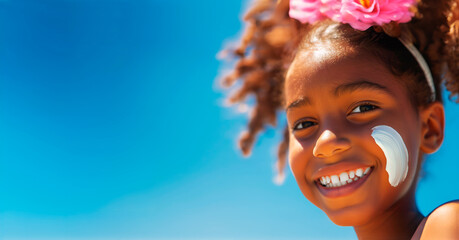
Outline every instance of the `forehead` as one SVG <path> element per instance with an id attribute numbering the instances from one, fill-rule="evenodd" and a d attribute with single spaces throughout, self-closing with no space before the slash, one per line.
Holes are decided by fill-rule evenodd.
<path id="1" fill-rule="evenodd" d="M 341 44 L 323 44 L 312 47 L 303 49 L 298 52 L 287 73 L 285 84 L 285 90 L 286 104 L 296 99 L 310 94 L 320 92 L 324 97 L 332 93 L 338 86 L 358 81 L 363 81 L 372 82 L 397 92 L 397 88 L 402 88 L 399 78 L 393 75 L 385 65 L 377 58 L 369 53 Z"/>

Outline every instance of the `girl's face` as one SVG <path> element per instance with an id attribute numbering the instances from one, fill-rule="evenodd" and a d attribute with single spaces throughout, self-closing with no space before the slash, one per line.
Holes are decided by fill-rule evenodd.
<path id="1" fill-rule="evenodd" d="M 318 45 L 299 51 L 288 72 L 285 83 L 286 111 L 290 131 L 289 162 L 291 169 L 302 192 L 311 202 L 323 210 L 333 222 L 339 225 L 356 226 L 364 224 L 381 216 L 397 203 L 414 192 L 416 171 L 418 167 L 421 132 L 421 122 L 415 109 L 411 102 L 406 89 L 401 83 L 402 77 L 395 76 L 375 57 L 343 44 L 334 43 Z M 408 152 L 408 173 L 402 182 L 394 187 L 389 182 L 389 176 L 386 170 L 386 156 L 371 135 L 373 126 L 386 125 L 396 130 L 402 138 Z M 344 172 L 350 177 L 361 175 L 357 180 L 343 186 L 327 187 L 319 183 L 322 176 L 324 181 L 333 176 L 339 176 Z M 357 173 L 367 170 L 366 174 Z"/>

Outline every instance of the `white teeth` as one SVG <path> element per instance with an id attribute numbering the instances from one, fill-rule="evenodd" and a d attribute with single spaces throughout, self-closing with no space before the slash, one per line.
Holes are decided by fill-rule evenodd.
<path id="1" fill-rule="evenodd" d="M 366 174 L 370 171 L 370 167 L 369 167 L 365 169 L 364 174 Z"/>
<path id="2" fill-rule="evenodd" d="M 321 184 L 324 185 L 326 184 L 325 179 L 325 177 L 321 177 L 320 180 Z"/>
<path id="3" fill-rule="evenodd" d="M 364 170 L 361 168 L 347 172 L 342 172 L 341 174 L 337 175 L 327 176 L 323 176 L 319 179 L 318 180 L 323 186 L 330 187 L 340 187 L 358 180 L 363 176 L 367 174 L 368 174 L 372 167 L 368 167 Z"/>
<path id="4" fill-rule="evenodd" d="M 337 175 L 334 175 L 330 177 L 331 179 L 332 184 L 334 184 L 334 185 L 338 183 L 339 183 L 339 179 Z"/>
<path id="5" fill-rule="evenodd" d="M 342 172 L 344 173 L 341 173 L 339 177 L 340 177 L 340 182 L 344 184 L 345 182 L 346 184 L 347 180 L 349 180 L 349 177 L 347 173 L 346 172 Z"/>
<path id="6" fill-rule="evenodd" d="M 355 177 L 355 172 L 354 171 L 350 171 L 349 174 L 349 178 L 352 179 Z"/>

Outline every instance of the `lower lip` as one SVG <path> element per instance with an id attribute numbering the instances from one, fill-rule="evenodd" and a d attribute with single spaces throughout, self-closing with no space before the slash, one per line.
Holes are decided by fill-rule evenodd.
<path id="1" fill-rule="evenodd" d="M 325 197 L 332 198 L 342 197 L 351 193 L 361 186 L 366 180 L 372 172 L 374 168 L 371 168 L 369 172 L 361 178 L 358 180 L 340 187 L 328 187 L 322 186 L 319 182 L 315 182 L 319 190 Z"/>

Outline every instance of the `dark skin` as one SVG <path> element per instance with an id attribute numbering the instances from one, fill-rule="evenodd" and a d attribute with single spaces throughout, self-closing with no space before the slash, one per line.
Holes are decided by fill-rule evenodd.
<path id="1" fill-rule="evenodd" d="M 439 148 L 443 140 L 444 122 L 444 109 L 441 103 L 435 102 L 423 107 L 414 106 L 409 97 L 406 87 L 400 82 L 407 80 L 402 77 L 393 75 L 384 64 L 371 54 L 337 41 L 330 43 L 321 43 L 299 50 L 287 74 L 285 85 L 286 111 L 290 132 L 289 163 L 296 180 L 305 197 L 324 211 L 335 224 L 343 226 L 353 226 L 359 239 L 411 239 L 420 225 L 419 234 L 433 236 L 442 232 L 449 232 L 458 237 L 453 229 L 441 229 L 426 221 L 415 204 L 415 189 L 423 154 L 433 153 Z M 393 187 L 388 180 L 389 175 L 386 170 L 386 156 L 371 136 L 372 128 L 380 125 L 389 126 L 397 131 L 403 139 L 409 154 L 407 177 L 398 185 Z M 360 169 L 371 169 L 366 178 L 346 189 L 339 187 L 328 189 L 326 195 L 317 183 L 322 176 L 339 175 L 339 173 Z M 420 235 L 414 238 L 419 239 Z"/>

